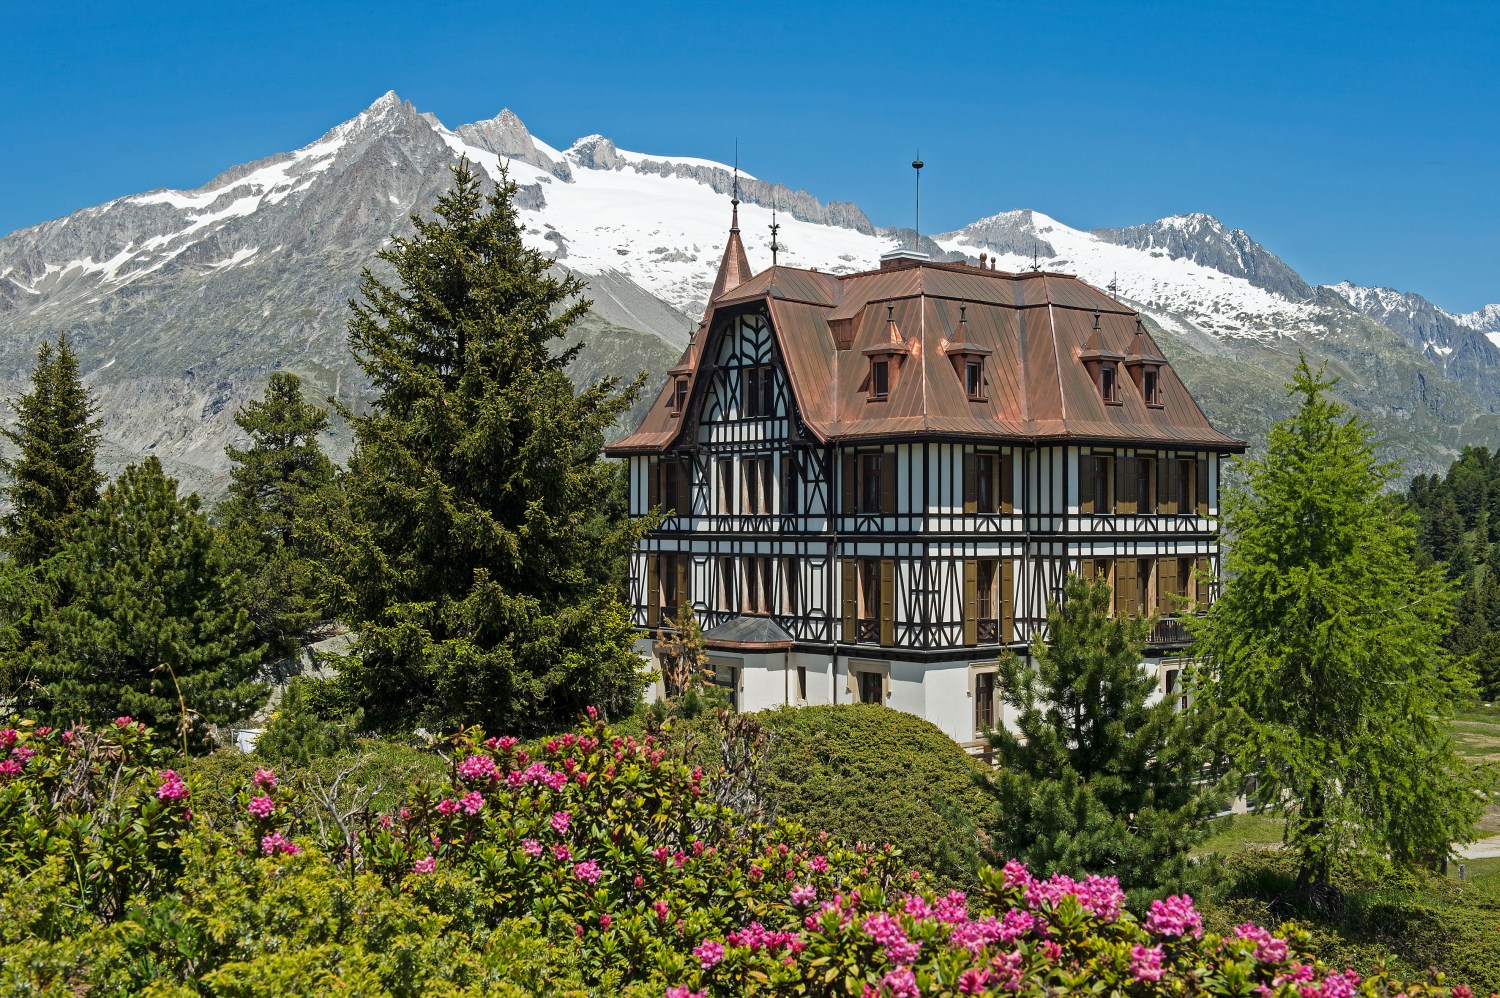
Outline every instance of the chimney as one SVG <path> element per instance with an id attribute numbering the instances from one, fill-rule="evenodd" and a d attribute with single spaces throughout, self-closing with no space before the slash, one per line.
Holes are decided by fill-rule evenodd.
<path id="1" fill-rule="evenodd" d="M 987 264 L 988 256 L 987 252 L 982 252 L 979 256 L 979 266 L 981 269 L 985 269 Z"/>

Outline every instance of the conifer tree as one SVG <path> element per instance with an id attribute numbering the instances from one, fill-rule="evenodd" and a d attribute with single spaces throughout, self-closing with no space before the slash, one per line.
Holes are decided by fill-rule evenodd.
<path id="1" fill-rule="evenodd" d="M 77 358 L 64 336 L 54 345 L 44 342 L 39 349 L 30 389 L 15 405 L 17 426 L 0 431 L 17 450 L 16 456 L 2 463 L 8 479 L 0 491 L 9 506 L 3 521 L 5 534 L 0 544 L 13 561 L 21 565 L 35 565 L 53 554 L 70 534 L 81 516 L 95 504 L 103 478 L 95 466 L 99 437 L 94 403 L 79 376 Z"/>
<path id="2" fill-rule="evenodd" d="M 316 533 L 308 522 L 316 515 L 322 495 L 334 482 L 334 467 L 322 450 L 317 437 L 329 426 L 328 410 L 306 403 L 299 379 L 291 373 L 273 372 L 263 398 L 249 403 L 234 419 L 251 438 L 248 449 L 226 448 L 233 466 L 226 496 L 214 513 L 236 542 L 236 563 L 246 575 L 245 603 L 258 634 L 277 654 L 294 652 L 299 637 L 322 618 L 325 582 L 316 555 Z"/>
<path id="3" fill-rule="evenodd" d="M 614 378 L 576 391 L 566 372 L 579 347 L 559 351 L 557 341 L 588 309 L 579 281 L 549 273 L 549 260 L 524 245 L 508 177 L 486 196 L 479 177 L 464 162 L 431 218 L 413 217 L 414 235 L 396 238 L 380 256 L 395 271 L 392 285 L 367 272 L 349 324 L 351 347 L 377 393 L 369 414 L 351 418 L 357 443 L 341 487 L 345 504 L 327 535 L 342 576 L 343 613 L 359 634 L 354 656 L 343 668 L 342 683 L 371 723 L 384 726 L 476 724 L 535 731 L 566 720 L 591 703 L 614 713 L 634 709 L 643 686 L 642 663 L 612 569 L 641 529 L 604 512 L 616 473 L 600 456 L 606 430 L 628 407 L 640 383 L 620 390 Z"/>
<path id="4" fill-rule="evenodd" d="M 1196 707 L 1180 711 L 1178 696 L 1149 702 L 1158 680 L 1141 666 L 1152 620 L 1110 615 L 1111 592 L 1105 580 L 1087 581 L 1075 575 L 1067 579 L 1061 604 L 1049 605 L 1046 642 L 1038 640 L 1031 651 L 1036 665 L 1014 655 L 1001 660 L 1000 678 L 1003 701 L 1014 711 L 1016 732 L 1001 727 L 989 734 L 996 756 L 996 821 L 990 830 L 992 859 L 1015 857 L 1047 873 L 1115 875 L 1127 887 L 1146 892 L 1180 882 L 1189 849 L 1206 835 L 1204 823 L 1223 802 L 1216 788 L 1203 782 L 1204 766 L 1213 759 L 1207 714 Z"/>
<path id="5" fill-rule="evenodd" d="M 206 734 L 202 722 L 222 724 L 242 719 L 264 702 L 265 690 L 254 678 L 263 656 L 235 588 L 242 584 L 229 563 L 227 542 L 199 510 L 196 495 L 182 497 L 155 457 L 126 469 L 107 490 L 44 570 L 49 599 L 35 624 L 39 645 L 31 651 L 50 719 L 60 725 L 79 718 L 98 723 L 124 714 L 173 731 L 184 721 L 183 706 L 193 720 L 190 737 L 200 742 Z"/>
<path id="6" fill-rule="evenodd" d="M 1338 907 L 1335 871 L 1435 862 L 1449 855 L 1453 843 L 1468 841 L 1483 805 L 1475 772 L 1457 756 L 1443 722 L 1456 699 L 1470 695 L 1469 678 L 1442 645 L 1453 621 L 1454 593 L 1440 566 L 1418 567 L 1413 517 L 1385 494 L 1396 468 L 1376 461 L 1369 429 L 1330 396 L 1334 382 L 1310 370 L 1304 358 L 1288 391 L 1300 400 L 1296 414 L 1271 428 L 1264 457 L 1243 462 L 1245 486 L 1225 494 L 1226 584 L 1201 629 L 1197 650 L 1212 665 L 1241 768 L 1257 777 L 1259 799 L 1283 805 L 1288 813 L 1287 844 L 1297 858 L 1299 887 L 1307 901 L 1323 911 Z"/>

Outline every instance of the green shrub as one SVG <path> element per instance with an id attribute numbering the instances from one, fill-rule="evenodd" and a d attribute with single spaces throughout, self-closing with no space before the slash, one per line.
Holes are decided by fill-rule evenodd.
<path id="1" fill-rule="evenodd" d="M 357 710 L 330 717 L 319 710 L 322 682 L 299 676 L 291 680 L 265 728 L 256 740 L 255 754 L 273 764 L 307 766 L 315 759 L 346 753 L 354 748 L 356 735 L 363 723 L 363 713 Z"/>
<path id="2" fill-rule="evenodd" d="M 848 841 L 888 842 L 900 848 L 913 863 L 955 886 L 972 885 L 978 865 L 975 829 L 988 821 L 991 805 L 979 782 L 987 776 L 985 766 L 965 753 L 937 727 L 919 717 L 878 705 L 841 705 L 767 710 L 756 715 L 770 736 L 765 787 L 779 816 Z"/>

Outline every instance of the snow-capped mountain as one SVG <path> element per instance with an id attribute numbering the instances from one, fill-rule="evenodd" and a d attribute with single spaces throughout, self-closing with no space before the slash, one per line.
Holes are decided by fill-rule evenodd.
<path id="1" fill-rule="evenodd" d="M 267 371 L 284 366 L 312 379 L 314 396 L 327 392 L 358 405 L 364 384 L 344 345 L 345 302 L 356 293 L 361 268 L 450 184 L 448 167 L 464 156 L 494 179 L 504 170 L 520 187 L 518 202 L 527 241 L 587 280 L 595 306 L 579 376 L 659 372 L 675 360 L 709 293 L 726 234 L 734 172 L 724 163 L 625 151 L 603 136 L 586 136 L 561 149 L 536 138 L 512 112 L 452 129 L 390 93 L 304 147 L 227 170 L 195 191 L 158 190 L 125 197 L 0 238 L 0 390 L 16 391 L 40 338 L 66 332 L 79 347 L 91 385 L 100 398 L 115 462 L 153 451 L 201 488 L 224 470 L 223 445 L 234 438 L 233 411 L 260 392 Z M 1344 285 L 1315 289 L 1246 233 L 1199 213 L 1118 229 L 1079 230 L 1035 211 L 997 213 L 953 232 L 921 238 L 922 248 L 948 258 L 994 257 L 1002 269 L 1041 268 L 1073 272 L 1140 308 L 1162 329 L 1165 346 L 1208 410 L 1231 431 L 1254 436 L 1279 411 L 1282 374 L 1301 349 L 1330 361 L 1345 378 L 1346 397 L 1412 447 L 1420 466 L 1439 464 L 1460 443 L 1493 433 L 1500 394 L 1500 307 L 1455 317 L 1417 297 Z M 910 230 L 877 229 L 860 209 L 740 173 L 740 227 L 753 267 L 769 265 L 772 211 L 780 223 L 780 263 L 842 273 L 875 267 L 882 253 L 913 238 Z"/>

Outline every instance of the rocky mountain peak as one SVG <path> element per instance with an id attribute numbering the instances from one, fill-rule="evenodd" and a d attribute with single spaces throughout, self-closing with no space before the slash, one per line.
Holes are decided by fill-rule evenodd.
<path id="1" fill-rule="evenodd" d="M 1190 213 L 1168 217 L 1150 223 L 1122 228 L 1094 229 L 1091 234 L 1104 241 L 1176 259 L 1185 259 L 1232 276 L 1242 277 L 1254 285 L 1277 294 L 1291 301 L 1306 301 L 1314 296 L 1313 289 L 1291 268 L 1241 229 L 1230 229 L 1214 216 L 1204 213 Z"/>
<path id="2" fill-rule="evenodd" d="M 555 160 L 540 149 L 520 118 L 508 109 L 504 109 L 494 118 L 461 126 L 454 132 L 467 143 L 486 150 L 504 158 L 520 160 L 552 174 L 565 181 L 571 180 L 571 170 L 565 161 Z"/>
<path id="3" fill-rule="evenodd" d="M 613 170 L 623 169 L 626 165 L 613 141 L 602 135 L 593 134 L 577 139 L 569 148 L 566 154 L 568 158 L 580 166 L 590 169 Z"/>

